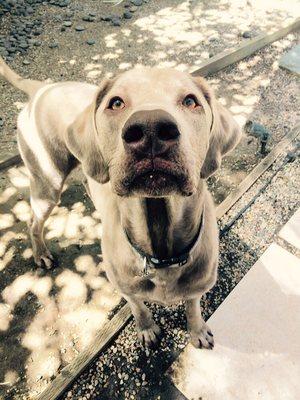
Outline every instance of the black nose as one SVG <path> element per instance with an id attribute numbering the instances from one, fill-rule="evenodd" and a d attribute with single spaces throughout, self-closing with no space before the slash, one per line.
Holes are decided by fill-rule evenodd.
<path id="1" fill-rule="evenodd" d="M 123 129 L 122 136 L 125 148 L 136 153 L 155 156 L 163 154 L 172 147 L 176 145 L 178 142 L 180 134 L 175 120 L 170 114 L 162 110 L 152 110 L 150 111 L 138 111 L 131 115 L 125 124 Z"/>

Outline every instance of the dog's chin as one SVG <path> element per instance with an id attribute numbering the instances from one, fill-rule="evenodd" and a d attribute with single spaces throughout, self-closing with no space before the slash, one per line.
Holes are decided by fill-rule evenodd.
<path id="1" fill-rule="evenodd" d="M 183 196 L 190 196 L 194 193 L 194 189 L 188 179 L 181 176 L 179 177 L 169 172 L 156 171 L 153 171 L 138 175 L 128 183 L 128 179 L 122 182 L 117 193 L 122 196 L 157 197 L 163 197 L 175 195 L 175 194 Z"/>

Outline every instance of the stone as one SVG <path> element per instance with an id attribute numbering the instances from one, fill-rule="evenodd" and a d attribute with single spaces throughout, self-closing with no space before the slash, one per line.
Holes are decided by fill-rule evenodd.
<path id="1" fill-rule="evenodd" d="M 76 31 L 80 32 L 85 30 L 86 28 L 82 26 L 76 26 L 75 29 Z"/>
<path id="2" fill-rule="evenodd" d="M 88 22 L 93 22 L 95 21 L 95 17 L 92 17 L 89 15 L 85 16 L 83 16 L 82 19 L 83 21 Z"/>
<path id="3" fill-rule="evenodd" d="M 36 36 L 38 36 L 42 33 L 42 29 L 37 29 L 32 33 Z"/>
<path id="4" fill-rule="evenodd" d="M 288 70 L 291 72 L 297 74 L 295 75 L 300 75 L 300 46 L 299 44 L 295 46 L 281 57 L 279 61 L 279 65 L 280 67 Z"/>
<path id="5" fill-rule="evenodd" d="M 23 65 L 29 65 L 30 63 L 30 61 L 26 59 L 23 60 Z"/>
<path id="6" fill-rule="evenodd" d="M 142 0 L 131 0 L 131 3 L 135 5 L 136 6 L 142 6 L 143 2 Z"/>
<path id="7" fill-rule="evenodd" d="M 120 26 L 121 24 L 121 22 L 119 18 L 112 18 L 112 20 L 111 21 L 113 26 Z"/>
<path id="8" fill-rule="evenodd" d="M 124 19 L 131 19 L 133 15 L 132 14 L 130 11 L 125 11 L 123 15 Z"/>
<path id="9" fill-rule="evenodd" d="M 20 42 L 22 43 L 19 43 L 19 47 L 23 49 L 27 49 L 29 47 L 28 43 L 24 42 Z"/>
<path id="10" fill-rule="evenodd" d="M 103 16 L 102 15 L 101 20 L 106 21 L 111 21 L 112 20 L 112 16 L 110 15 L 105 15 L 107 16 Z"/>
<path id="11" fill-rule="evenodd" d="M 85 42 L 89 45 L 94 45 L 95 44 L 95 40 L 93 39 L 89 39 Z"/>
<path id="12" fill-rule="evenodd" d="M 49 48 L 53 49 L 58 47 L 58 43 L 57 42 L 53 42 L 49 44 Z"/>
<path id="13" fill-rule="evenodd" d="M 250 31 L 246 31 L 242 33 L 242 37 L 244 38 L 248 38 L 247 39 L 252 37 L 253 36 L 251 32 Z"/>
<path id="14" fill-rule="evenodd" d="M 71 27 L 72 26 L 72 22 L 70 21 L 64 21 L 63 26 L 67 27 Z"/>

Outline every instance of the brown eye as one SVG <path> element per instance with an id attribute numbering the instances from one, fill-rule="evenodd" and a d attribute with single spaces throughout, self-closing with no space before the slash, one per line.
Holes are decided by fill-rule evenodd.
<path id="1" fill-rule="evenodd" d="M 108 107 L 110 109 L 115 110 L 119 110 L 124 108 L 125 106 L 125 104 L 123 100 L 119 97 L 113 97 L 110 101 Z"/>
<path id="2" fill-rule="evenodd" d="M 193 95 L 189 95 L 185 97 L 182 103 L 185 107 L 192 109 L 193 109 L 200 105 L 199 104 L 196 99 Z"/>

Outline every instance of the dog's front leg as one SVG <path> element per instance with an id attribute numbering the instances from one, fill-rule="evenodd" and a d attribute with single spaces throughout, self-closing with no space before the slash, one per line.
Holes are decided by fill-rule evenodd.
<path id="1" fill-rule="evenodd" d="M 201 297 L 197 297 L 197 298 L 186 301 L 186 313 L 188 329 L 190 333 L 191 341 L 194 347 L 199 348 L 203 348 L 212 349 L 214 346 L 214 342 L 213 335 L 210 329 L 203 319 L 201 313 L 200 301 Z"/>
<path id="2" fill-rule="evenodd" d="M 135 320 L 138 339 L 147 347 L 153 347 L 158 342 L 160 333 L 160 329 L 158 325 L 154 321 L 151 313 L 144 303 L 144 302 L 138 299 L 134 296 L 124 296 L 131 308 L 131 310 Z"/>

